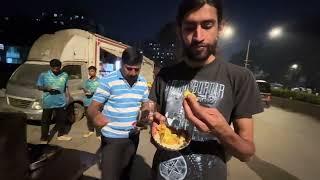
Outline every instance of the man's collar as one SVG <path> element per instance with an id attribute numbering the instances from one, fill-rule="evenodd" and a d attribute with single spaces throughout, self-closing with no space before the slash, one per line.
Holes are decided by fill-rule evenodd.
<path id="1" fill-rule="evenodd" d="M 49 70 L 49 74 L 55 76 L 59 76 L 63 74 L 63 72 L 61 72 L 57 75 L 56 75 L 51 71 L 53 70 Z"/>
<path id="2" fill-rule="evenodd" d="M 51 70 L 47 71 L 50 73 L 48 74 L 55 76 L 55 75 Z"/>
<path id="3" fill-rule="evenodd" d="M 124 79 L 123 75 L 122 74 L 120 69 L 118 70 L 117 71 L 117 77 L 120 79 Z"/>
<path id="4" fill-rule="evenodd" d="M 91 78 L 91 76 L 88 80 L 94 81 L 99 80 L 99 77 L 95 76 L 95 78 Z"/>

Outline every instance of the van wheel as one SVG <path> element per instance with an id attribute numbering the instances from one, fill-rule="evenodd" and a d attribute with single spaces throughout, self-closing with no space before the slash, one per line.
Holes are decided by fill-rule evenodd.
<path id="1" fill-rule="evenodd" d="M 74 104 L 70 104 L 67 109 L 68 115 L 68 119 L 70 123 L 73 123 L 81 120 L 84 116 L 84 112 L 85 110 L 82 104 L 78 103 L 72 103 Z"/>

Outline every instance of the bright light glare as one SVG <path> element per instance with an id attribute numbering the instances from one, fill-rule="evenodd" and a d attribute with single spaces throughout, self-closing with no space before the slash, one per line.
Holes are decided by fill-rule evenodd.
<path id="1" fill-rule="evenodd" d="M 292 66 L 291 64 L 291 69 L 295 69 L 294 70 L 298 69 L 299 65 L 297 64 L 293 64 Z"/>
<path id="2" fill-rule="evenodd" d="M 282 36 L 283 33 L 283 29 L 280 27 L 276 27 L 272 29 L 269 33 L 269 37 L 272 39 L 277 38 L 281 36 Z"/>
<path id="3" fill-rule="evenodd" d="M 234 28 L 230 26 L 225 26 L 222 33 L 221 37 L 224 39 L 228 39 L 232 38 L 235 32 Z"/>

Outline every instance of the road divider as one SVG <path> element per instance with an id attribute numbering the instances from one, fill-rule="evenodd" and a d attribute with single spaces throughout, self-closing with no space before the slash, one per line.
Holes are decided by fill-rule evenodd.
<path id="1" fill-rule="evenodd" d="M 320 120 L 320 105 L 315 105 L 313 104 L 300 101 L 283 98 L 273 96 L 272 99 L 271 104 L 276 107 L 279 107 L 286 110 L 299 113 L 305 114 L 313 117 L 319 120 Z"/>

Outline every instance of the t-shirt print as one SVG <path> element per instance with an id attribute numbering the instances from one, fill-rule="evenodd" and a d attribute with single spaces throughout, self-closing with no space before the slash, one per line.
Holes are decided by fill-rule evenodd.
<path id="1" fill-rule="evenodd" d="M 168 82 L 165 92 L 167 101 L 166 108 L 166 112 L 165 116 L 167 117 L 168 124 L 178 129 L 183 129 L 188 131 L 192 136 L 192 140 L 196 141 L 217 140 L 217 138 L 210 134 L 199 132 L 196 127 L 190 124 L 188 120 L 185 117 L 184 109 L 182 105 L 184 97 L 183 98 L 183 93 L 186 89 L 196 94 L 200 104 L 209 107 L 217 107 L 223 98 L 224 98 L 225 86 L 226 85 L 215 82 L 201 81 L 194 80 L 190 81 L 174 80 Z"/>
<path id="2" fill-rule="evenodd" d="M 184 62 L 172 67 L 163 69 L 159 74 L 150 93 L 150 99 L 158 103 L 160 107 L 160 112 L 167 117 L 168 124 L 174 128 L 187 130 L 192 136 L 192 140 L 189 146 L 181 151 L 173 152 L 160 149 L 157 150 L 153 161 L 154 179 L 177 180 L 208 180 L 214 178 L 216 180 L 227 180 L 227 168 L 225 160 L 225 150 L 216 137 L 212 134 L 199 132 L 196 127 L 186 119 L 183 106 L 183 94 L 186 89 L 196 94 L 198 100 L 201 105 L 211 108 L 216 108 L 223 116 L 229 125 L 230 124 L 240 118 L 251 118 L 253 114 L 262 112 L 260 96 L 254 79 L 252 73 L 248 70 L 216 59 L 216 61 L 200 69 L 194 69 L 187 66 Z"/>

